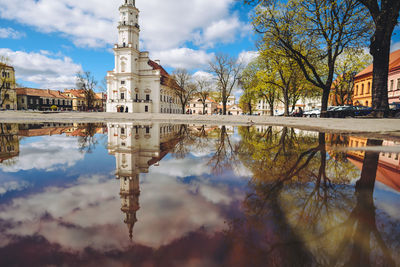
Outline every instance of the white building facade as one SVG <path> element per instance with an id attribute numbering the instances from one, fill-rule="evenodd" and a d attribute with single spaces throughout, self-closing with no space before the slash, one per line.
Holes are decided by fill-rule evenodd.
<path id="1" fill-rule="evenodd" d="M 107 73 L 107 90 L 108 96 L 106 112 L 152 113 L 181 113 L 181 107 L 180 102 L 173 89 L 169 86 L 170 82 L 170 76 L 161 65 L 159 61 L 154 61 L 150 60 L 148 52 L 139 52 L 139 39 L 140 27 L 138 22 L 139 12 L 135 5 L 135 0 L 124 0 L 124 3 L 119 7 L 120 19 L 118 29 L 118 43 L 114 45 L 115 65 L 114 70 Z"/>

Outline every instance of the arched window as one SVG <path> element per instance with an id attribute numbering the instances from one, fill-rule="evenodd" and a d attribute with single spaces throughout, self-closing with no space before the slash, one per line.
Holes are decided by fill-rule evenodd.
<path id="1" fill-rule="evenodd" d="M 362 84 L 361 87 L 361 91 L 360 95 L 363 95 L 364 93 L 364 84 Z"/>
<path id="2" fill-rule="evenodd" d="M 368 82 L 367 93 L 368 95 L 370 92 L 371 88 L 371 84 L 372 83 Z"/>
<path id="3" fill-rule="evenodd" d="M 358 85 L 356 85 L 355 95 L 358 95 Z"/>

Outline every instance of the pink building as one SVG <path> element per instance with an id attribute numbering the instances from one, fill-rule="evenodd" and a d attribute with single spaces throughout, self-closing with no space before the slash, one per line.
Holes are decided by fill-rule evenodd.
<path id="1" fill-rule="evenodd" d="M 395 66 L 391 68 L 389 73 L 388 80 L 388 93 L 389 103 L 400 103 L 400 60 L 398 60 Z"/>

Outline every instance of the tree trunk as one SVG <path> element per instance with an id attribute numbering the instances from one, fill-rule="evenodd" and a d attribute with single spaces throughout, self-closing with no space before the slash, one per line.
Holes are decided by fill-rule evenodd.
<path id="1" fill-rule="evenodd" d="M 274 104 L 273 103 L 271 104 L 272 103 L 269 104 L 270 108 L 270 116 L 274 116 Z"/>
<path id="2" fill-rule="evenodd" d="M 326 117 L 326 113 L 328 105 L 330 90 L 330 86 L 325 88 L 324 88 L 322 97 L 321 102 L 321 112 L 320 117 L 324 118 Z"/>
<path id="3" fill-rule="evenodd" d="M 370 51 L 373 58 L 373 71 L 372 94 L 372 106 L 374 110 L 374 115 L 377 117 L 383 117 L 388 115 L 388 111 L 389 107 L 388 102 L 388 78 L 389 68 L 390 46 L 390 36 L 388 40 L 384 40 L 385 34 L 386 29 L 377 29 L 371 43 L 371 47 Z"/>
<path id="4" fill-rule="evenodd" d="M 223 115 L 226 115 L 227 108 L 226 107 L 227 101 L 225 100 L 223 100 Z"/>
<path id="5" fill-rule="evenodd" d="M 287 90 L 283 93 L 284 99 L 284 109 L 285 107 L 284 113 L 285 117 L 288 117 L 289 115 L 289 107 L 290 103 L 289 102 L 289 98 Z"/>

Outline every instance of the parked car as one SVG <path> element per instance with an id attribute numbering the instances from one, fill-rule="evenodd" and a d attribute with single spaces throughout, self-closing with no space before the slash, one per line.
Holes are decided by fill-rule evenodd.
<path id="1" fill-rule="evenodd" d="M 364 106 L 353 106 L 348 105 L 344 106 L 339 106 L 333 107 L 327 111 L 327 117 L 332 118 L 344 118 L 348 117 L 365 116 L 371 113 L 372 112 L 372 108 Z"/>
<path id="2" fill-rule="evenodd" d="M 313 109 L 308 111 L 303 112 L 303 117 L 320 117 L 321 111 L 322 110 L 315 108 L 317 109 Z"/>
<path id="3" fill-rule="evenodd" d="M 400 118 L 400 103 L 391 103 L 393 104 L 389 104 L 390 114 L 391 117 Z"/>

